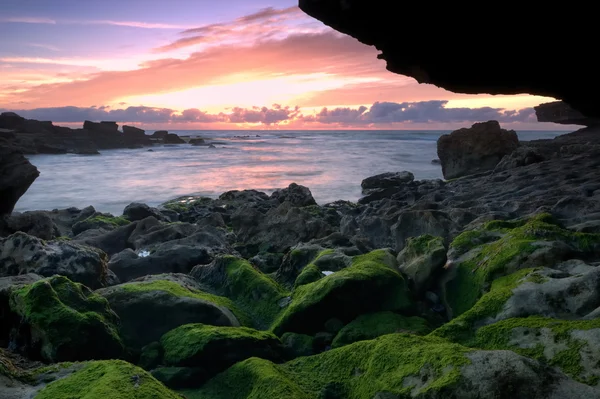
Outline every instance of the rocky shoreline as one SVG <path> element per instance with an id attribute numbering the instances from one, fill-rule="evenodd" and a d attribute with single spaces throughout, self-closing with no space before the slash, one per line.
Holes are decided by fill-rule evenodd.
<path id="1" fill-rule="evenodd" d="M 185 144 L 185 140 L 177 135 L 163 130 L 155 132 L 151 135 L 146 135 L 144 130 L 133 126 L 124 125 L 121 133 L 116 122 L 103 121 L 99 122 L 85 121 L 82 129 L 73 129 L 66 127 L 56 126 L 51 122 L 26 119 L 12 112 L 2 112 L 0 116 L 0 147 L 8 148 L 27 155 L 36 154 L 63 154 L 70 153 L 86 155 L 99 155 L 99 150 L 129 148 L 141 148 L 158 144 Z M 189 144 L 197 145 L 203 139 L 196 139 Z"/>
<path id="2" fill-rule="evenodd" d="M 133 202 L 118 216 L 96 212 L 93 208 L 14 213 L 6 200 L 0 236 L 0 398 L 132 398 L 335 398 L 395 399 L 406 398 L 600 398 L 600 134 L 594 126 L 551 140 L 515 142 L 512 133 L 489 121 L 439 139 L 438 152 L 447 180 L 415 180 L 411 172 L 391 172 L 363 180 L 364 197 L 357 203 L 338 201 L 318 206 L 307 187 L 293 184 L 270 195 L 254 190 L 224 192 L 218 199 L 186 196 L 155 208 Z M 12 194 L 29 186 L 25 180 Z"/>

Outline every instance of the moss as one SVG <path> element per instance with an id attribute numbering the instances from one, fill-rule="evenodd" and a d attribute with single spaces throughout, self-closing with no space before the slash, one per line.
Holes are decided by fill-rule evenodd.
<path id="1" fill-rule="evenodd" d="M 384 249 L 377 249 L 366 254 L 360 255 L 353 257 L 352 261 L 352 265 L 358 265 L 362 266 L 371 265 L 383 265 L 394 268 L 395 264 L 395 258 L 388 250 Z"/>
<path id="2" fill-rule="evenodd" d="M 174 211 L 178 213 L 182 213 L 190 211 L 197 206 L 205 206 L 214 200 L 207 197 L 182 197 L 167 202 L 162 204 L 161 207 L 170 210 Z"/>
<path id="3" fill-rule="evenodd" d="M 337 392 L 344 392 L 345 398 L 352 399 L 373 398 L 379 392 L 388 392 L 399 397 L 415 397 L 412 393 L 414 386 L 407 377 L 418 377 L 423 384 L 417 395 L 421 397 L 450 397 L 454 386 L 460 381 L 460 367 L 469 363 L 468 358 L 464 355 L 471 350 L 435 337 L 420 337 L 404 334 L 389 334 L 370 341 L 362 341 L 340 348 L 331 350 L 315 356 L 302 357 L 281 365 L 275 365 L 264 360 L 253 358 L 240 362 L 207 383 L 199 390 L 189 395 L 188 399 L 273 399 L 277 398 L 310 399 L 321 397 L 322 393 L 334 384 Z M 420 373 L 425 367 L 430 373 L 429 379 L 421 380 Z"/>
<path id="4" fill-rule="evenodd" d="M 325 276 L 313 262 L 304 268 L 300 274 L 296 279 L 294 286 L 296 287 L 317 281 Z"/>
<path id="5" fill-rule="evenodd" d="M 585 341 L 574 339 L 571 335 L 572 331 L 581 330 L 600 329 L 600 319 L 586 320 L 561 320 L 534 316 L 524 318 L 514 318 L 500 321 L 496 323 L 482 327 L 476 331 L 475 341 L 471 345 L 485 349 L 505 349 L 512 350 L 522 355 L 544 361 L 553 366 L 559 367 L 568 375 L 581 382 L 588 383 L 600 377 L 600 368 L 598 374 L 590 376 L 585 374 L 585 370 L 582 364 L 581 350 L 588 345 Z M 540 334 L 541 329 L 547 329 L 552 332 L 554 344 L 565 344 L 567 349 L 558 352 L 551 357 L 547 357 L 542 341 L 534 348 L 524 348 L 511 344 L 511 337 L 514 329 L 530 329 L 529 334 Z"/>
<path id="6" fill-rule="evenodd" d="M 36 399 L 120 399 L 159 399 L 182 399 L 178 395 L 168 389 L 149 374 L 143 370 L 126 362 L 117 360 L 99 361 L 91 362 L 81 369 L 66 377 L 51 383 L 44 388 L 37 394 Z"/>
<path id="7" fill-rule="evenodd" d="M 450 249 L 452 249 L 455 256 L 459 256 L 480 245 L 494 241 L 501 237 L 496 236 L 492 236 L 480 230 L 469 230 L 460 234 L 454 239 L 450 245 Z"/>
<path id="8" fill-rule="evenodd" d="M 406 246 L 404 250 L 409 255 L 413 257 L 417 257 L 428 253 L 435 249 L 439 248 L 441 245 L 443 248 L 443 238 L 439 237 L 435 237 L 431 235 L 426 234 L 416 237 L 410 237 L 407 239 Z"/>
<path id="9" fill-rule="evenodd" d="M 349 322 L 360 314 L 383 310 L 407 310 L 412 304 L 409 292 L 402 276 L 384 263 L 385 257 L 389 256 L 389 252 L 377 250 L 365 255 L 354 257 L 351 266 L 312 283 L 300 286 L 293 291 L 291 303 L 272 327 L 278 335 L 288 332 L 306 333 L 310 334 L 322 331 L 324 323 L 331 318 L 337 318 L 344 322 Z"/>
<path id="10" fill-rule="evenodd" d="M 157 281 L 145 282 L 139 282 L 129 283 L 122 285 L 122 289 L 127 292 L 140 292 L 163 291 L 177 297 L 187 297 L 207 301 L 226 308 L 230 310 L 243 325 L 250 325 L 252 322 L 247 315 L 243 312 L 228 298 L 181 286 L 181 285 L 171 281 L 165 280 L 155 280 Z"/>
<path id="11" fill-rule="evenodd" d="M 446 285 L 446 295 L 454 317 L 463 313 L 472 307 L 493 280 L 499 277 L 516 271 L 527 257 L 537 249 L 539 241 L 561 241 L 571 246 L 575 251 L 582 252 L 594 251 L 600 247 L 600 234 L 578 233 L 563 229 L 558 225 L 549 223 L 553 218 L 547 214 L 541 214 L 524 221 L 515 222 L 507 225 L 518 227 L 504 230 L 502 237 L 493 242 L 477 246 L 478 251 L 470 257 L 459 262 L 456 266 L 456 278 Z M 459 234 L 450 247 L 458 247 L 463 246 L 475 232 Z M 491 229 L 488 223 L 487 229 Z M 499 227 L 497 222 L 495 226 Z"/>
<path id="12" fill-rule="evenodd" d="M 122 217 L 115 217 L 102 215 L 98 215 L 85 219 L 84 222 L 97 225 L 110 225 L 113 227 L 118 227 L 130 224 L 130 221 Z"/>
<path id="13" fill-rule="evenodd" d="M 207 350 L 208 345 L 214 345 L 219 341 L 224 341 L 224 346 L 231 348 L 234 341 L 239 342 L 239 345 L 250 346 L 262 341 L 270 341 L 279 342 L 279 339 L 271 333 L 266 331 L 260 331 L 245 327 L 233 327 L 213 326 L 201 324 L 188 324 L 179 327 L 165 334 L 161 339 L 161 343 L 164 350 L 164 361 L 166 365 L 183 366 L 191 366 L 196 365 L 197 359 L 203 357 L 203 352 Z"/>
<path id="14" fill-rule="evenodd" d="M 440 337 L 469 346 L 473 345 L 477 324 L 484 320 L 495 316 L 500 312 L 504 305 L 513 296 L 513 291 L 521 282 L 529 277 L 536 269 L 523 269 L 511 275 L 500 278 L 494 281 L 489 292 L 480 298 L 473 307 L 458 317 L 432 332 L 431 335 Z"/>
<path id="15" fill-rule="evenodd" d="M 34 353 L 48 361 L 83 360 L 119 357 L 124 349 L 117 330 L 118 317 L 110 308 L 106 299 L 94 293 L 81 284 L 71 282 L 68 278 L 61 276 L 54 276 L 17 289 L 11 293 L 10 304 L 12 310 L 21 316 L 23 323 L 31 328 L 31 342 L 26 343 Z"/>
<path id="16" fill-rule="evenodd" d="M 387 334 L 402 332 L 424 335 L 431 331 L 427 321 L 419 317 L 407 317 L 388 311 L 363 315 L 346 325 L 336 336 L 331 346 L 335 348 L 359 341 L 372 339 Z"/>
<path id="17" fill-rule="evenodd" d="M 288 356 L 292 358 L 303 356 L 309 356 L 313 354 L 313 344 L 314 338 L 311 336 L 303 334 L 291 333 L 286 333 L 282 335 L 281 340 L 286 350 Z"/>
<path id="18" fill-rule="evenodd" d="M 138 363 L 139 366 L 146 370 L 150 370 L 156 367 L 162 362 L 163 352 L 162 345 L 158 342 L 153 342 L 143 347 L 140 356 Z"/>
<path id="19" fill-rule="evenodd" d="M 282 310 L 278 302 L 290 294 L 273 280 L 252 266 L 248 261 L 232 256 L 225 256 L 222 260 L 225 264 L 226 281 L 221 290 L 224 295 L 234 301 L 237 307 L 249 315 L 253 322 L 253 326 L 260 329 L 266 329 L 277 317 Z"/>

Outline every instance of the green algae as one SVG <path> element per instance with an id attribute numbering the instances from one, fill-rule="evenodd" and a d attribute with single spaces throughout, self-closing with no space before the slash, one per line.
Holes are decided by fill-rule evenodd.
<path id="1" fill-rule="evenodd" d="M 124 349 L 117 330 L 118 317 L 110 308 L 106 299 L 94 293 L 81 284 L 72 282 L 64 276 L 54 276 L 17 289 L 11 293 L 10 304 L 11 310 L 21 316 L 22 322 L 29 326 L 32 333 L 30 345 L 35 348 L 39 347 L 39 356 L 48 361 L 83 360 L 101 358 L 119 357 Z"/>
<path id="2" fill-rule="evenodd" d="M 324 323 L 331 318 L 337 318 L 344 322 L 348 322 L 361 314 L 384 310 L 406 310 L 410 308 L 412 303 L 405 281 L 402 276 L 384 263 L 388 258 L 389 252 L 382 250 L 378 250 L 365 255 L 354 257 L 351 266 L 323 278 L 315 282 L 297 287 L 292 294 L 292 300 L 290 304 L 272 326 L 273 331 L 278 335 L 288 332 L 292 332 L 312 334 L 323 330 Z"/>
<path id="3" fill-rule="evenodd" d="M 156 291 L 160 291 L 168 293 L 176 297 L 184 297 L 197 299 L 213 303 L 215 305 L 224 307 L 230 310 L 243 325 L 249 325 L 252 323 L 249 317 L 237 307 L 235 303 L 226 297 L 215 295 L 191 288 L 185 287 L 175 282 L 164 280 L 158 280 L 149 282 L 134 282 L 121 285 L 124 292 L 136 293 Z"/>
<path id="4" fill-rule="evenodd" d="M 484 320 L 496 316 L 502 309 L 505 303 L 512 297 L 514 289 L 531 275 L 537 269 L 524 269 L 510 275 L 496 279 L 492 284 L 490 291 L 481 297 L 470 309 L 434 331 L 429 335 L 445 338 L 451 341 L 463 344 L 469 346 L 473 344 L 474 335 L 478 324 Z"/>
<path id="5" fill-rule="evenodd" d="M 239 345 L 247 346 L 248 347 L 257 343 L 270 341 L 279 342 L 279 339 L 271 333 L 266 331 L 260 331 L 245 327 L 233 327 L 213 326 L 201 324 L 188 324 L 179 327 L 165 334 L 161 339 L 161 343 L 164 350 L 164 362 L 169 365 L 180 366 L 184 366 L 195 365 L 196 359 L 202 355 L 209 345 L 214 345 L 220 341 L 224 342 L 224 346 L 231 347 L 233 342 L 237 341 Z"/>
<path id="6" fill-rule="evenodd" d="M 479 328 L 475 335 L 475 339 L 470 346 L 486 349 L 511 350 L 522 355 L 546 362 L 563 370 L 566 374 L 583 383 L 589 383 L 596 378 L 600 378 L 600 369 L 597 370 L 599 374 L 590 376 L 584 375 L 585 370 L 581 363 L 582 359 L 581 352 L 587 345 L 585 341 L 573 338 L 570 333 L 577 330 L 583 330 L 600 329 L 600 319 L 584 320 L 563 320 L 534 316 L 524 318 L 513 318 L 504 320 Z M 566 349 L 560 350 L 551 356 L 547 356 L 542 343 L 538 343 L 535 347 L 520 347 L 515 344 L 511 344 L 511 336 L 514 329 L 529 329 L 528 334 L 540 335 L 543 328 L 551 331 L 553 344 L 564 344 Z"/>
<path id="7" fill-rule="evenodd" d="M 305 267 L 296 279 L 294 286 L 296 288 L 300 286 L 308 284 L 319 280 L 324 277 L 324 275 L 317 266 L 312 263 Z"/>
<path id="8" fill-rule="evenodd" d="M 440 247 L 444 247 L 443 238 L 441 237 L 437 237 L 427 234 L 416 237 L 409 237 L 406 242 L 406 245 L 403 251 L 407 253 L 408 256 L 413 257 L 417 257 L 429 253 L 434 250 Z"/>
<path id="9" fill-rule="evenodd" d="M 233 256 L 225 256 L 220 259 L 225 263 L 225 280 L 222 287 L 216 287 L 222 295 L 226 296 L 236 304 L 236 306 L 247 314 L 253 322 L 252 326 L 261 329 L 266 329 L 277 317 L 281 311 L 281 307 L 278 302 L 290 294 L 273 280 L 252 266 L 247 260 L 238 258 Z"/>
<path id="10" fill-rule="evenodd" d="M 120 360 L 111 360 L 109 361 L 98 361 L 90 362 L 81 369 L 64 378 L 60 379 L 49 384 L 36 395 L 35 399 L 149 399 L 182 399 L 179 395 L 171 391 L 142 369 Z"/>
<path id="11" fill-rule="evenodd" d="M 419 337 L 407 334 L 389 334 L 370 341 L 362 341 L 313 356 L 299 358 L 279 366 L 261 359 L 252 358 L 236 364 L 211 380 L 199 390 L 185 392 L 189 399 L 273 399 L 277 398 L 308 399 L 323 397 L 323 393 L 335 386 L 335 391 L 344 393 L 344 397 L 350 399 L 373 398 L 379 392 L 388 392 L 399 397 L 413 397 L 412 392 L 415 386 L 412 380 L 416 376 L 421 382 L 420 372 L 426 367 L 431 375 L 418 391 L 419 396 L 426 397 L 435 392 L 441 396 L 451 395 L 453 387 L 460 381 L 460 368 L 470 362 L 465 354 L 472 350 L 434 337 Z"/>
<path id="12" fill-rule="evenodd" d="M 313 347 L 314 337 L 307 335 L 303 334 L 291 333 L 286 333 L 282 335 L 281 340 L 286 350 L 287 354 L 290 358 L 294 358 L 302 356 L 309 356 L 314 354 Z"/>
<path id="13" fill-rule="evenodd" d="M 431 330 L 426 320 L 419 317 L 409 317 L 400 315 L 389 311 L 381 312 L 363 315 L 354 320 L 341 329 L 333 341 L 332 347 L 336 348 L 350 344 L 359 341 L 373 339 L 383 335 L 400 332 L 411 333 L 422 335 L 428 334 Z"/>
<path id="14" fill-rule="evenodd" d="M 453 241 L 450 248 L 455 248 L 458 255 L 472 249 L 478 250 L 465 259 L 456 260 L 455 278 L 446 285 L 446 296 L 453 317 L 458 316 L 470 309 L 486 290 L 490 283 L 497 278 L 511 273 L 517 270 L 526 258 L 540 247 L 540 242 L 560 241 L 569 245 L 576 251 L 582 253 L 598 250 L 600 246 L 600 234 L 581 233 L 565 230 L 555 223 L 551 215 L 541 214 L 526 220 L 510 221 L 493 221 L 484 226 L 484 231 L 476 231 L 464 232 Z M 495 237 L 493 242 L 482 242 L 482 237 L 486 237 L 486 231 L 491 231 L 502 236 Z"/>

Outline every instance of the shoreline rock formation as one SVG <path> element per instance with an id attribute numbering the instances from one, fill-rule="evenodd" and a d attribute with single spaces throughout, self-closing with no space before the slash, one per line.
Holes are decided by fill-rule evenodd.
<path id="1" fill-rule="evenodd" d="M 175 134 L 166 132 L 164 136 L 155 134 L 151 136 L 145 134 L 144 130 L 131 126 L 123 125 L 123 132 L 119 132 L 117 122 L 99 122 L 85 121 L 82 129 L 73 129 L 65 127 L 56 126 L 51 122 L 26 119 L 11 112 L 0 113 L 0 144 L 4 147 L 9 147 L 26 154 L 59 154 L 70 153 L 90 155 L 99 154 L 98 150 L 125 148 L 140 148 L 157 144 L 181 144 L 186 142 Z"/>
<path id="2" fill-rule="evenodd" d="M 362 184 L 366 196 L 358 203 L 339 201 L 318 206 L 308 188 L 295 183 L 270 195 L 254 190 L 224 192 L 219 198 L 181 197 L 154 208 L 132 202 L 120 217 L 96 212 L 94 208 L 28 212 L 10 215 L 0 238 L 0 396 L 50 398 L 97 389 L 81 381 L 109 379 L 113 398 L 141 397 L 236 398 L 447 398 L 556 398 L 571 397 L 600 398 L 600 329 L 598 285 L 600 280 L 600 144 L 597 128 L 589 127 L 554 139 L 523 142 L 483 172 L 478 165 L 463 167 L 465 176 L 451 180 L 415 180 L 411 172 L 392 172 L 366 178 Z"/>

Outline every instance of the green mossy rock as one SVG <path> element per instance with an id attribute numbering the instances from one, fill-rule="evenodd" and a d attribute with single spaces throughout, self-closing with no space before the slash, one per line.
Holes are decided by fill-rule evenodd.
<path id="1" fill-rule="evenodd" d="M 54 276 L 17 289 L 10 294 L 10 309 L 21 317 L 22 325 L 20 326 L 19 345 L 27 347 L 29 356 L 40 358 L 50 362 L 116 358 L 122 356 L 123 346 L 117 330 L 118 317 L 110 308 L 106 299 L 94 293 L 84 286 L 73 282 L 62 276 Z"/>
<path id="2" fill-rule="evenodd" d="M 87 230 L 103 228 L 104 229 L 111 230 L 131 223 L 132 222 L 122 217 L 115 217 L 109 214 L 104 214 L 98 213 L 82 221 L 75 223 L 72 228 L 74 235 L 77 235 Z"/>
<path id="3" fill-rule="evenodd" d="M 332 344 L 333 348 L 344 346 L 359 341 L 368 340 L 376 338 L 383 335 L 402 332 L 420 335 L 428 334 L 431 330 L 426 320 L 419 317 L 407 317 L 388 311 L 384 311 L 360 316 L 345 326 L 336 336 Z"/>
<path id="4" fill-rule="evenodd" d="M 163 350 L 162 345 L 158 342 L 154 342 L 150 344 L 143 347 L 138 361 L 138 366 L 146 370 L 151 370 L 159 366 L 162 361 L 163 355 Z"/>
<path id="5" fill-rule="evenodd" d="M 403 379 L 420 375 L 422 369 L 428 369 L 431 376 L 419 391 L 421 397 L 429 397 L 426 393 L 445 391 L 450 396 L 452 388 L 460 378 L 460 367 L 470 362 L 465 355 L 470 349 L 436 338 L 419 337 L 403 334 L 390 334 L 374 340 L 357 342 L 351 345 L 325 352 L 319 355 L 299 358 L 282 365 L 276 365 L 262 359 L 252 358 L 236 364 L 207 383 L 190 398 L 199 399 L 269 399 L 273 398 L 300 399 L 312 399 L 322 397 L 327 391 L 344 392 L 347 398 L 374 398 L 378 392 L 388 392 L 408 398 L 416 383 L 404 385 Z"/>
<path id="6" fill-rule="evenodd" d="M 273 280 L 252 266 L 248 261 L 232 256 L 219 256 L 211 264 L 198 266 L 192 270 L 191 275 L 205 286 L 210 288 L 215 294 L 225 296 L 234 302 L 237 308 L 242 310 L 252 322 L 252 326 L 259 329 L 265 329 L 269 327 L 281 311 L 280 301 L 289 296 L 289 293 Z"/>
<path id="7" fill-rule="evenodd" d="M 169 332 L 162 337 L 161 342 L 164 351 L 163 362 L 167 366 L 200 368 L 204 370 L 204 379 L 209 378 L 238 362 L 251 357 L 257 357 L 277 361 L 283 359 L 283 347 L 279 338 L 267 331 L 260 331 L 245 327 L 222 327 L 199 324 L 189 324 L 177 328 Z M 192 382 L 200 385 L 203 380 L 198 374 Z"/>
<path id="8" fill-rule="evenodd" d="M 412 285 L 413 289 L 416 293 L 423 293 L 429 288 L 437 273 L 441 271 L 446 261 L 446 249 L 443 237 L 436 237 L 429 235 L 424 235 L 417 237 L 412 237 L 407 239 L 405 248 L 398 254 L 397 261 L 401 272 L 407 276 Z"/>
<path id="9" fill-rule="evenodd" d="M 195 323 L 230 326 L 237 326 L 251 322 L 235 305 L 230 299 L 207 293 L 194 288 L 197 284 L 188 275 L 161 275 L 148 277 L 147 280 L 127 283 L 95 291 L 107 299 L 111 307 L 121 319 L 121 334 L 127 347 L 138 351 L 144 346 L 159 340 L 167 332 L 181 325 Z"/>
<path id="10" fill-rule="evenodd" d="M 533 316 L 526 318 L 516 318 L 504 320 L 490 325 L 484 326 L 477 330 L 473 346 L 485 349 L 504 349 L 511 350 L 521 355 L 544 361 L 553 366 L 559 367 L 566 374 L 578 381 L 592 385 L 597 385 L 600 381 L 600 328 L 600 319 L 586 320 L 560 320 Z"/>
<path id="11" fill-rule="evenodd" d="M 293 333 L 285 333 L 281 338 L 286 354 L 288 358 L 294 358 L 304 356 L 309 356 L 314 354 L 313 345 L 314 338 L 308 335 Z"/>
<path id="12" fill-rule="evenodd" d="M 305 267 L 297 278 L 295 282 L 294 287 L 296 288 L 300 286 L 315 282 L 319 280 L 325 276 L 320 270 L 317 266 L 311 263 Z"/>
<path id="13" fill-rule="evenodd" d="M 209 377 L 206 372 L 205 368 L 181 367 L 159 367 L 151 371 L 151 375 L 166 386 L 173 389 L 178 389 L 194 387 L 199 385 Z"/>
<path id="14" fill-rule="evenodd" d="M 90 362 L 79 370 L 66 377 L 50 383 L 36 395 L 34 399 L 158 399 L 182 399 L 179 395 L 171 391 L 145 371 L 124 361 L 116 360 Z"/>
<path id="15" fill-rule="evenodd" d="M 292 294 L 292 301 L 272 327 L 273 331 L 278 335 L 288 332 L 311 334 L 324 330 L 324 323 L 331 318 L 336 318 L 346 323 L 362 314 L 377 311 L 390 310 L 394 311 L 410 309 L 412 302 L 404 278 L 384 262 L 386 251 L 378 250 L 368 254 L 359 256 L 353 258 L 353 264 L 349 267 L 325 277 L 315 282 L 298 287 Z"/>
<path id="16" fill-rule="evenodd" d="M 549 214 L 541 214 L 532 218 L 513 221 L 492 221 L 475 231 L 468 231 L 455 238 L 451 245 L 448 256 L 453 264 L 444 284 L 444 295 L 450 318 L 456 317 L 468 311 L 487 290 L 492 282 L 499 277 L 505 276 L 522 269 L 543 266 L 551 267 L 572 254 L 587 255 L 600 252 L 600 234 L 593 234 L 573 232 L 560 227 Z"/>

